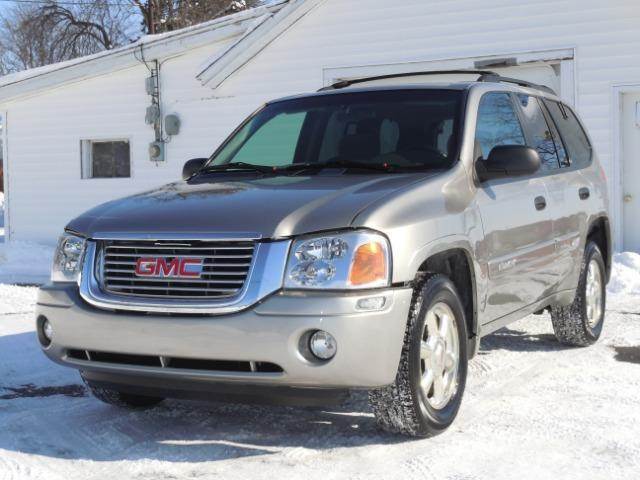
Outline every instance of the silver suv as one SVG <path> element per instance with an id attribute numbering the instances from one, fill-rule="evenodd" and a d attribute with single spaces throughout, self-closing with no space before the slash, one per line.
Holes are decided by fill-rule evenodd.
<path id="1" fill-rule="evenodd" d="M 457 415 L 465 386 L 468 360 L 477 352 L 480 338 L 524 316 L 548 310 L 559 342 L 583 347 L 597 341 L 603 327 L 606 285 L 610 275 L 611 248 L 606 181 L 588 136 L 573 110 L 546 88 L 483 71 L 477 80 L 463 83 L 354 87 L 373 78 L 345 81 L 319 92 L 268 102 L 241 125 L 210 158 L 187 161 L 182 181 L 96 207 L 69 223 L 58 245 L 50 283 L 39 290 L 36 331 L 45 354 L 55 362 L 78 369 L 96 398 L 118 406 L 149 407 L 168 397 L 193 397 L 231 401 L 285 402 L 304 405 L 340 401 L 350 389 L 366 389 L 378 423 L 384 430 L 418 436 L 431 436 L 445 430 Z"/>

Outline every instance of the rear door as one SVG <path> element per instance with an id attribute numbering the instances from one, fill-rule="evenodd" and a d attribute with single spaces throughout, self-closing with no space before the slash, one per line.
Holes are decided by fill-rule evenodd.
<path id="1" fill-rule="evenodd" d="M 556 242 L 558 265 L 561 269 L 559 289 L 574 289 L 577 283 L 577 276 L 583 255 L 581 244 L 581 235 L 586 233 L 589 213 L 597 210 L 597 201 L 598 195 L 585 172 L 585 167 L 591 166 L 592 149 L 589 140 L 577 118 L 570 108 L 563 104 L 545 99 L 544 101 L 556 138 L 559 134 L 558 149 L 561 169 L 558 173 L 550 176 L 547 183 L 550 195 L 559 200 L 554 202 L 554 234 Z"/>
<path id="2" fill-rule="evenodd" d="M 499 318 L 534 303 L 548 291 L 549 283 L 548 273 L 553 263 L 554 247 L 552 218 L 546 205 L 548 194 L 543 177 L 531 176 L 487 181 L 480 186 L 476 197 L 485 233 L 482 251 L 488 267 L 489 278 L 485 309 L 485 323 Z M 504 92 L 491 92 L 483 95 L 479 104 L 476 132 L 476 158 L 478 162 L 487 158 L 492 148 L 499 145 L 526 145 L 526 138 L 517 111 L 517 106 L 511 94 Z"/>
<path id="3" fill-rule="evenodd" d="M 515 94 L 514 96 L 519 107 L 527 138 L 527 144 L 538 151 L 541 161 L 541 168 L 538 176 L 543 177 L 548 192 L 547 203 L 547 208 L 553 220 L 553 236 L 555 241 L 553 254 L 554 260 L 545 274 L 547 281 L 547 289 L 545 296 L 550 294 L 557 290 L 572 268 L 573 262 L 571 249 L 574 242 L 579 240 L 579 233 L 577 221 L 575 215 L 578 210 L 577 199 L 578 187 L 574 187 L 576 199 L 571 196 L 571 186 L 577 179 L 568 174 L 569 161 L 563 144 L 551 119 L 546 111 L 542 99 L 527 94 Z"/>

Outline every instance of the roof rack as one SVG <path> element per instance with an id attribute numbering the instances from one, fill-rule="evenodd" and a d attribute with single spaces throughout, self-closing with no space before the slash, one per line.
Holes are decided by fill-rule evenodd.
<path id="1" fill-rule="evenodd" d="M 484 74 L 479 77 L 477 81 L 484 82 L 499 82 L 510 83 L 525 87 L 541 90 L 554 95 L 557 95 L 554 90 L 547 86 L 509 77 L 505 77 L 493 72 L 492 73 Z"/>
<path id="2" fill-rule="evenodd" d="M 556 95 L 554 90 L 546 86 L 522 80 L 509 77 L 504 77 L 497 73 L 489 70 L 438 70 L 433 71 L 423 71 L 407 72 L 365 77 L 339 81 L 331 85 L 319 89 L 318 92 L 342 89 L 356 84 L 379 80 L 417 76 L 446 75 L 458 74 L 479 75 L 476 81 L 483 82 L 501 82 L 510 83 L 547 92 Z"/>

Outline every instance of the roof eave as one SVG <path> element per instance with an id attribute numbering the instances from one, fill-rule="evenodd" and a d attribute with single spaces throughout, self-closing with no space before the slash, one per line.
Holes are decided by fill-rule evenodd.
<path id="1" fill-rule="evenodd" d="M 69 83 L 110 73 L 140 64 L 139 54 L 142 47 L 146 60 L 163 59 L 180 54 L 187 50 L 237 37 L 242 38 L 246 33 L 247 28 L 251 29 L 251 25 L 247 26 L 248 22 L 267 18 L 280 9 L 284 3 L 278 3 L 272 6 L 264 6 L 234 15 L 227 20 L 221 19 L 168 35 L 162 35 L 142 43 L 138 42 L 119 48 L 94 55 L 52 65 L 50 69 L 34 69 L 33 75 L 20 76 L 16 80 L 0 86 L 0 102 L 5 102 L 24 96 L 33 94 L 45 89 L 57 87 Z"/>

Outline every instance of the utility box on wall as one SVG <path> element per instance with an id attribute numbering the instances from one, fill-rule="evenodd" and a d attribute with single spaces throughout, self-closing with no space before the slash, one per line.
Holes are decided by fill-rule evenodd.
<path id="1" fill-rule="evenodd" d="M 164 142 L 160 141 L 156 141 L 149 144 L 149 160 L 157 162 L 163 162 L 165 159 L 165 146 Z"/>

